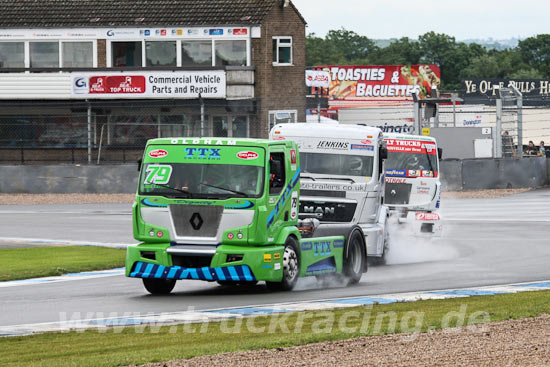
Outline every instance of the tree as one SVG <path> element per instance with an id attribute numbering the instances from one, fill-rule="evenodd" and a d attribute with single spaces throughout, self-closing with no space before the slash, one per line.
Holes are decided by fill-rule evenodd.
<path id="1" fill-rule="evenodd" d="M 326 42 L 334 46 L 337 52 L 343 59 L 346 64 L 360 64 L 366 62 L 370 54 L 378 52 L 379 49 L 374 42 L 365 36 L 361 36 L 354 32 L 346 30 L 343 28 L 339 30 L 331 30 L 327 33 Z"/>
<path id="2" fill-rule="evenodd" d="M 518 49 L 523 61 L 546 77 L 550 77 L 550 34 L 542 34 L 535 37 L 530 37 L 518 43 Z"/>
<path id="3" fill-rule="evenodd" d="M 419 64 L 422 53 L 418 41 L 411 40 L 407 37 L 402 38 L 392 42 L 386 47 L 380 49 L 376 56 L 376 60 L 372 60 L 377 64 L 386 65 L 396 65 Z M 370 56 L 374 58 L 374 55 Z"/>

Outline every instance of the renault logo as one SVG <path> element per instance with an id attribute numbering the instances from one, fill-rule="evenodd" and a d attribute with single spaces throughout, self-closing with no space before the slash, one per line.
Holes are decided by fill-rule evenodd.
<path id="1" fill-rule="evenodd" d="M 194 230 L 199 230 L 202 226 L 204 222 L 200 214 L 195 212 L 191 217 L 189 221 L 191 225 Z"/>

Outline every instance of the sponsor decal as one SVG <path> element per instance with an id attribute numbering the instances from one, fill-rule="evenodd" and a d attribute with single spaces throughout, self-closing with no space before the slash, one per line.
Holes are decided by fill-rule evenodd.
<path id="1" fill-rule="evenodd" d="M 425 187 L 418 187 L 417 190 L 417 194 L 428 194 L 430 193 L 430 189 Z"/>
<path id="2" fill-rule="evenodd" d="M 259 155 L 258 153 L 250 151 L 241 151 L 236 154 L 237 158 L 245 160 L 250 160 L 257 159 Z"/>
<path id="3" fill-rule="evenodd" d="M 281 136 L 277 136 L 279 137 L 275 137 L 271 140 L 273 140 L 279 141 L 286 140 L 286 138 Z"/>
<path id="4" fill-rule="evenodd" d="M 179 36 L 183 36 L 183 30 L 181 29 L 177 29 L 176 33 L 178 37 Z"/>
<path id="5" fill-rule="evenodd" d="M 291 151 L 290 149 L 291 163 L 292 164 L 296 164 L 297 162 L 297 157 L 296 150 L 292 149 Z"/>
<path id="6" fill-rule="evenodd" d="M 158 149 L 150 151 L 148 155 L 152 158 L 163 158 L 167 156 L 168 154 L 169 153 L 165 150 L 161 149 Z"/>
<path id="7" fill-rule="evenodd" d="M 385 182 L 390 183 L 404 184 L 407 183 L 406 179 L 404 178 L 398 178 L 386 177 L 385 180 Z"/>
<path id="8" fill-rule="evenodd" d="M 151 35 L 151 31 L 147 29 L 147 30 L 144 31 L 144 35 L 146 36 L 150 36 Z"/>
<path id="9" fill-rule="evenodd" d="M 159 238 L 163 237 L 163 232 L 162 231 L 158 231 L 157 233 L 157 237 Z"/>
<path id="10" fill-rule="evenodd" d="M 372 141 L 371 140 L 365 139 L 366 140 L 361 140 L 361 143 L 364 144 L 372 144 Z"/>
<path id="11" fill-rule="evenodd" d="M 221 159 L 221 148 L 193 148 L 189 147 L 184 149 L 186 153 L 185 158 L 198 159 L 214 159 L 218 160 Z"/>
<path id="12" fill-rule="evenodd" d="M 274 270 L 279 270 L 281 269 L 281 265 L 280 263 L 276 263 L 275 265 L 274 263 Z"/>
<path id="13" fill-rule="evenodd" d="M 210 35 L 214 35 L 219 36 L 223 35 L 223 29 L 209 29 L 208 34 Z"/>
<path id="14" fill-rule="evenodd" d="M 232 30 L 233 35 L 247 35 L 248 33 L 248 29 L 246 28 L 236 28 Z"/>
<path id="15" fill-rule="evenodd" d="M 272 260 L 272 255 L 270 254 L 264 254 L 264 262 L 271 262 Z"/>
<path id="16" fill-rule="evenodd" d="M 419 153 L 426 154 L 436 155 L 437 151 L 435 143 L 417 140 L 395 139 L 385 139 L 387 146 L 388 151 L 391 152 Z"/>
<path id="17" fill-rule="evenodd" d="M 234 234 L 232 233 L 228 233 L 227 238 L 231 240 L 234 238 Z"/>
<path id="18" fill-rule="evenodd" d="M 420 177 L 422 176 L 422 172 L 419 170 L 407 170 L 407 177 Z"/>
<path id="19" fill-rule="evenodd" d="M 416 213 L 415 215 L 415 219 L 421 221 L 439 221 L 440 219 L 440 217 L 438 213 Z"/>
<path id="20" fill-rule="evenodd" d="M 435 174 L 431 171 L 427 170 L 423 170 L 422 173 L 422 177 L 433 177 L 434 175 Z"/>
<path id="21" fill-rule="evenodd" d="M 386 169 L 385 171 L 385 175 L 391 177 L 406 177 L 407 175 L 407 174 L 406 170 L 398 169 Z"/>
<path id="22" fill-rule="evenodd" d="M 114 35 L 114 31 L 112 30 L 108 30 L 106 33 L 107 36 L 109 37 L 113 37 Z"/>
<path id="23" fill-rule="evenodd" d="M 298 193 L 297 191 L 293 191 L 291 197 L 291 210 L 290 217 L 293 221 L 294 220 L 298 217 Z"/>
<path id="24" fill-rule="evenodd" d="M 162 36 L 166 36 L 167 35 L 167 31 L 166 29 L 162 29 L 160 32 L 161 37 Z"/>
<path id="25" fill-rule="evenodd" d="M 223 140 L 215 140 L 207 138 L 205 139 L 192 139 L 178 138 L 175 138 L 171 139 L 171 144 L 194 145 L 226 145 L 230 146 L 232 145 L 236 145 L 236 141 L 234 140 L 227 140 L 226 142 Z"/>
<path id="26" fill-rule="evenodd" d="M 281 253 L 275 253 L 273 256 L 273 257 L 275 260 L 279 260 L 281 255 L 279 254 Z"/>
<path id="27" fill-rule="evenodd" d="M 319 141 L 317 145 L 317 149 L 325 149 L 344 150 L 348 150 L 349 146 L 349 142 L 333 141 Z"/>
<path id="28" fill-rule="evenodd" d="M 361 150 L 374 151 L 374 146 L 372 145 L 365 145 L 355 144 L 351 144 L 351 150 Z"/>

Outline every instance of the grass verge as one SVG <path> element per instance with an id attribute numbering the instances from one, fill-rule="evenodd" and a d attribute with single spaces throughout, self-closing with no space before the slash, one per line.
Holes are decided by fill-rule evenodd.
<path id="1" fill-rule="evenodd" d="M 550 290 L 509 294 L 400 303 L 327 311 L 303 312 L 270 316 L 259 316 L 255 318 L 189 325 L 133 327 L 111 329 L 100 332 L 94 331 L 43 334 L 20 337 L 0 338 L 0 366 L 21 366 L 119 366 L 188 358 L 224 352 L 284 347 L 331 340 L 340 340 L 363 336 L 397 333 L 423 332 L 448 327 L 475 325 L 485 322 L 538 316 L 550 312 Z M 461 332 L 477 332 L 474 326 Z"/>
<path id="2" fill-rule="evenodd" d="M 66 247 L 39 247 L 15 249 L 0 249 L 0 281 L 6 281 L 60 275 L 67 273 L 107 269 L 124 266 L 126 250 L 120 249 L 115 249 L 99 247 L 83 246 L 68 246 Z"/>

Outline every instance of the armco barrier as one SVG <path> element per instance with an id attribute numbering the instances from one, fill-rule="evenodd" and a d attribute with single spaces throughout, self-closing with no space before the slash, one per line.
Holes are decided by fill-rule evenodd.
<path id="1" fill-rule="evenodd" d="M 136 163 L 123 165 L 60 165 L 42 166 L 34 165 L 0 166 L 0 193 L 135 193 L 138 175 Z M 542 157 L 533 157 L 521 159 L 489 159 L 447 160 L 441 161 L 440 167 L 443 191 L 503 188 L 515 188 L 544 186 L 550 183 L 550 160 Z"/>
<path id="2" fill-rule="evenodd" d="M 440 178 L 442 183 L 442 187 L 443 191 L 458 191 L 462 190 L 463 186 L 462 171 L 462 161 L 457 159 L 455 160 L 446 160 L 440 162 Z"/>
<path id="3" fill-rule="evenodd" d="M 459 190 L 491 189 L 500 188 L 526 188 L 543 186 L 550 183 L 549 172 L 550 168 L 546 158 L 542 157 L 532 157 L 521 159 L 474 159 L 441 161 L 440 166 L 442 185 L 444 191 Z"/>
<path id="4" fill-rule="evenodd" d="M 126 165 L 103 165 L 99 166 L 75 165 L 27 166 L 0 166 L 0 193 L 132 193 L 136 192 L 138 173 L 136 164 L 128 164 Z"/>

